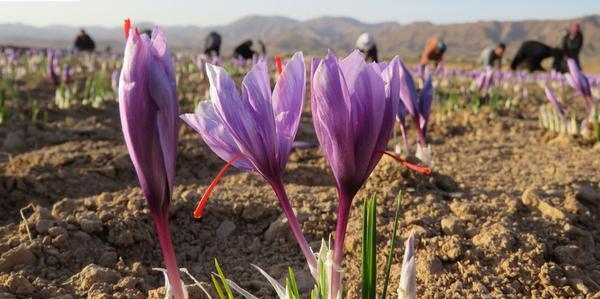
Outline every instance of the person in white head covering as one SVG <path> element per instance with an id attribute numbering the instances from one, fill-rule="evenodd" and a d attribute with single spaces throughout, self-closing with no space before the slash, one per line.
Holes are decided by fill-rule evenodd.
<path id="1" fill-rule="evenodd" d="M 377 52 L 377 48 L 373 37 L 370 33 L 366 32 L 361 34 L 358 38 L 356 42 L 356 46 L 358 50 L 359 50 L 365 54 L 365 58 L 367 61 L 378 62 Z"/>

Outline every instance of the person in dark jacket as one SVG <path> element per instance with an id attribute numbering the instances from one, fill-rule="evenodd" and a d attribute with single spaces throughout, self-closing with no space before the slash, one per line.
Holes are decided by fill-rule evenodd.
<path id="1" fill-rule="evenodd" d="M 577 63 L 579 67 L 581 67 L 579 59 L 579 55 L 583 44 L 583 35 L 580 28 L 580 24 L 577 22 L 572 22 L 570 30 L 567 31 L 563 37 L 562 42 L 562 48 L 564 55 L 568 58 L 574 59 Z"/>
<path id="2" fill-rule="evenodd" d="M 79 34 L 76 38 L 74 44 L 75 49 L 79 51 L 94 51 L 95 49 L 95 44 L 94 42 L 84 29 L 81 29 Z"/>
<path id="3" fill-rule="evenodd" d="M 222 39 L 220 34 L 214 31 L 210 33 L 209 34 L 205 40 L 205 49 L 204 53 L 208 56 L 220 56 L 220 50 Z"/>
<path id="4" fill-rule="evenodd" d="M 541 65 L 543 60 L 550 57 L 554 57 L 554 61 L 552 67 L 555 70 L 563 72 L 564 70 L 562 66 L 563 62 L 563 51 L 558 48 L 553 48 L 543 43 L 536 41 L 530 41 L 532 40 L 523 42 L 523 43 L 518 50 L 511 64 L 511 69 L 516 70 L 520 65 L 525 64 L 527 69 L 531 72 L 538 71 L 546 71 Z"/>
<path id="5" fill-rule="evenodd" d="M 241 57 L 245 59 L 252 59 L 252 58 L 256 53 L 252 48 L 253 43 L 252 40 L 246 40 L 241 44 L 236 47 L 233 54 L 234 58 L 238 58 Z"/>

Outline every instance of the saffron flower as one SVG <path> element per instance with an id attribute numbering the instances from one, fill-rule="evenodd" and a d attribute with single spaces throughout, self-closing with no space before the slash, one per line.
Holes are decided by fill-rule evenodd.
<path id="1" fill-rule="evenodd" d="M 585 98 L 589 117 L 588 118 L 589 120 L 593 120 L 595 116 L 596 109 L 596 105 L 600 100 L 598 99 L 594 99 L 592 96 L 590 84 L 588 78 L 582 73 L 577 64 L 575 60 L 569 58 L 568 61 L 569 74 L 565 75 L 567 81 L 573 88 L 578 93 Z"/>
<path id="2" fill-rule="evenodd" d="M 494 69 L 490 66 L 487 66 L 486 70 L 480 73 L 477 78 L 476 83 L 476 88 L 479 94 L 485 96 L 489 94 L 490 90 L 494 84 L 494 77 L 495 73 Z"/>
<path id="3" fill-rule="evenodd" d="M 414 81 L 410 72 L 404 64 L 400 62 L 398 66 L 398 69 L 400 81 L 400 90 L 399 92 L 400 100 L 407 112 L 412 118 L 417 131 L 418 140 L 416 156 L 428 166 L 431 166 L 431 150 L 426 141 L 427 126 L 428 126 L 430 112 L 433 99 L 433 88 L 431 75 L 428 76 L 424 83 L 423 89 L 418 94 Z"/>
<path id="4" fill-rule="evenodd" d="M 185 297 L 177 266 L 169 228 L 168 209 L 173 189 L 177 151 L 178 123 L 178 103 L 176 95 L 176 84 L 170 54 L 163 32 L 157 27 L 152 33 L 152 37 L 140 35 L 138 30 L 131 30 L 129 21 L 125 22 L 125 30 L 127 39 L 118 89 L 120 116 L 125 141 L 138 178 L 156 227 L 166 267 L 170 287 L 175 298 L 181 299 Z"/>
<path id="5" fill-rule="evenodd" d="M 366 64 L 362 53 L 357 50 L 339 61 L 331 50 L 323 61 L 313 59 L 311 66 L 311 104 L 314 127 L 323 152 L 332 170 L 336 183 L 339 201 L 331 274 L 331 299 L 340 296 L 341 275 L 340 270 L 343 258 L 343 247 L 349 215 L 352 200 L 382 157 L 390 139 L 398 105 L 398 97 L 400 89 L 397 71 L 400 63 L 399 58 L 395 57 L 383 70 L 376 63 Z"/>
<path id="6" fill-rule="evenodd" d="M 46 74 L 49 81 L 50 81 L 56 86 L 60 85 L 60 78 L 56 72 L 56 69 L 58 65 L 58 61 L 54 52 L 54 51 L 49 49 L 47 52 L 47 63 Z"/>
<path id="7" fill-rule="evenodd" d="M 267 61 L 260 60 L 243 79 L 241 96 L 237 90 L 235 83 L 223 68 L 207 64 L 206 69 L 210 84 L 210 100 L 199 103 L 196 114 L 185 114 L 180 117 L 200 134 L 209 147 L 220 157 L 228 163 L 218 175 L 202 198 L 195 212 L 195 217 L 200 217 L 209 197 L 219 178 L 230 164 L 243 171 L 258 171 L 272 187 L 287 218 L 293 233 L 314 276 L 317 266 L 317 261 L 301 230 L 284 188 L 283 177 L 288 158 L 299 124 L 305 92 L 306 76 L 303 54 L 298 51 L 283 69 L 272 92 L 271 89 Z"/>
<path id="8" fill-rule="evenodd" d="M 568 120 L 565 112 L 561 104 L 554 93 L 550 88 L 546 86 L 544 89 L 546 94 L 547 98 L 554 107 L 555 107 L 566 126 L 568 125 Z"/>

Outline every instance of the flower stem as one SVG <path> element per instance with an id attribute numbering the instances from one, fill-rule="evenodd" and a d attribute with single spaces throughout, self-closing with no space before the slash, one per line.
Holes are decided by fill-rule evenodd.
<path id="1" fill-rule="evenodd" d="M 341 273 L 335 268 L 341 269 L 344 255 L 344 243 L 351 205 L 350 205 L 352 198 L 348 198 L 343 192 L 338 192 L 339 198 L 339 203 L 337 219 L 335 239 L 334 242 L 334 253 L 333 255 L 334 267 L 331 278 L 331 294 L 332 298 L 336 298 L 340 287 L 340 277 Z"/>
<path id="2" fill-rule="evenodd" d="M 152 214 L 159 239 L 166 268 L 169 282 L 171 288 L 175 299 L 185 299 L 182 283 L 179 273 L 179 269 L 177 265 L 170 232 L 168 217 L 168 212 L 160 214 Z"/>
<path id="3" fill-rule="evenodd" d="M 406 156 L 409 156 L 410 154 L 409 143 L 407 134 L 406 130 L 406 126 L 404 124 L 400 124 L 402 125 L 400 126 L 402 135 L 405 148 L 406 152 Z"/>
<path id="4" fill-rule="evenodd" d="M 295 214 L 292 208 L 287 195 L 282 181 L 270 181 L 272 187 L 279 201 L 280 205 L 283 210 L 292 231 L 302 252 L 304 255 L 309 266 L 311 272 L 314 276 L 318 271 L 318 266 L 316 258 L 313 252 L 305 238 L 297 219 Z"/>

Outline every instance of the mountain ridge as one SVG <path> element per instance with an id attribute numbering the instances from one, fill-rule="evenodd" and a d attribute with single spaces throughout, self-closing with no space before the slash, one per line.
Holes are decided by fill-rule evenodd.
<path id="1" fill-rule="evenodd" d="M 355 40 L 360 33 L 368 31 L 374 35 L 381 56 L 390 56 L 398 54 L 409 59 L 417 59 L 426 40 L 430 37 L 436 35 L 444 37 L 448 45 L 447 58 L 459 60 L 474 60 L 485 46 L 501 41 L 508 44 L 508 56 L 512 55 L 522 41 L 532 39 L 538 40 L 552 46 L 558 46 L 562 35 L 574 19 L 554 20 L 493 21 L 478 21 L 462 23 L 436 24 L 426 21 L 420 21 L 404 24 L 393 22 L 365 23 L 349 17 L 323 16 L 303 21 L 297 20 L 282 16 L 249 15 L 224 25 L 212 26 L 179 25 L 162 27 L 173 49 L 185 51 L 202 51 L 204 37 L 212 30 L 220 32 L 223 37 L 223 53 L 227 56 L 236 45 L 246 39 L 264 40 L 269 54 L 290 54 L 295 51 L 304 51 L 307 55 L 314 54 L 322 55 L 329 48 L 341 54 L 347 53 L 353 49 Z M 0 27 L 0 45 L 68 48 L 80 27 L 62 25 L 34 26 L 18 23 L 2 23 Z M 600 15 L 590 15 L 575 18 L 580 21 L 584 36 L 583 59 L 591 59 L 599 54 L 600 48 Z M 114 49 L 121 49 L 123 45 L 123 34 L 122 27 L 87 26 L 86 29 L 95 40 L 99 49 L 109 46 Z M 140 29 L 150 28 L 150 22 L 139 23 Z"/>

